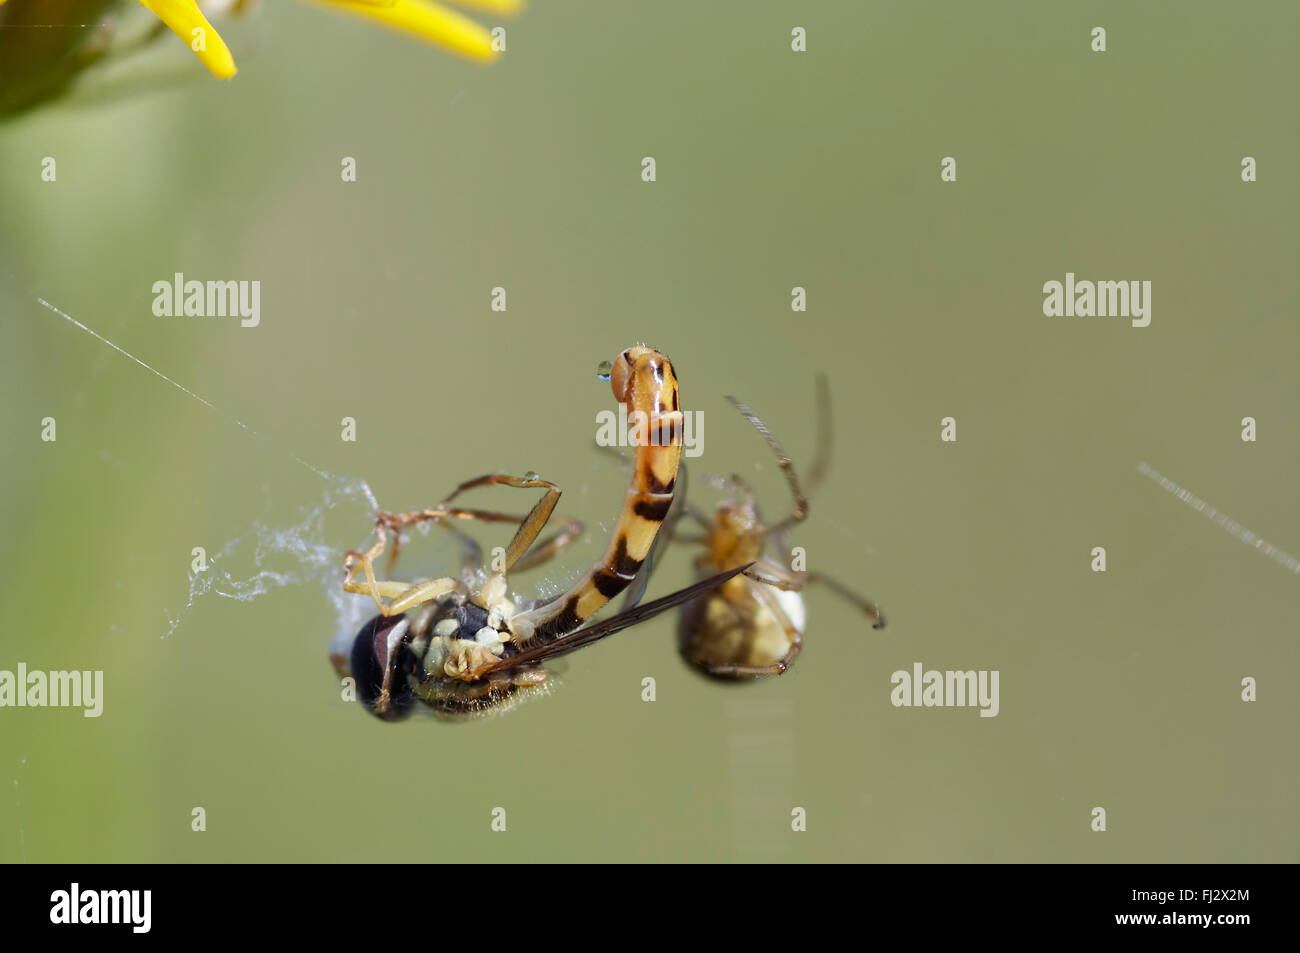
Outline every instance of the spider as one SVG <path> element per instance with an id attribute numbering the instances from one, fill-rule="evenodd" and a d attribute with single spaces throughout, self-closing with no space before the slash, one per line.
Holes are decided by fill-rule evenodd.
<path id="1" fill-rule="evenodd" d="M 764 553 L 769 549 L 789 551 L 784 537 L 788 529 L 806 518 L 809 506 L 793 464 L 761 419 L 741 401 L 726 397 L 767 442 L 787 480 L 793 499 L 793 513 L 774 523 L 763 521 L 753 490 L 740 476 L 707 478 L 711 484 L 730 495 L 719 503 L 712 518 L 690 506 L 684 512 L 704 530 L 701 536 L 675 536 L 675 525 L 664 531 L 672 540 L 704 545 L 694 563 L 702 577 L 744 566 L 752 566 L 681 609 L 678 630 L 679 652 L 686 661 L 711 676 L 731 679 L 783 674 L 801 651 L 806 615 L 801 592 L 807 584 L 820 583 L 861 608 L 877 630 L 886 624 L 878 605 L 821 573 L 794 571 Z M 818 447 L 809 482 L 810 490 L 820 483 L 828 469 L 831 441 L 830 391 L 825 375 L 817 379 Z"/>

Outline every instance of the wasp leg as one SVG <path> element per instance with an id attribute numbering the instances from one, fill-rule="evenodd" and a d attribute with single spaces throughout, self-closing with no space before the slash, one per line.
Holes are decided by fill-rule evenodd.
<path id="1" fill-rule="evenodd" d="M 383 550 L 386 543 L 384 528 L 381 524 L 376 530 L 379 538 L 369 551 L 365 553 L 350 551 L 346 554 L 345 563 L 346 572 L 343 587 L 348 592 L 371 595 L 382 615 L 389 616 L 400 614 L 411 608 L 434 600 L 455 589 L 459 583 L 448 576 L 414 584 L 376 579 L 372 562 Z M 364 569 L 366 580 L 365 584 L 354 581 L 358 565 Z M 393 601 L 385 603 L 384 596 Z"/>
<path id="2" fill-rule="evenodd" d="M 481 546 L 476 539 L 458 528 L 450 522 L 439 520 L 439 525 L 444 527 L 457 538 L 460 548 L 460 564 L 462 576 L 468 585 L 482 565 L 483 558 Z M 396 556 L 396 546 L 390 564 L 390 571 Z"/>
<path id="3" fill-rule="evenodd" d="M 361 583 L 346 579 L 343 586 L 346 591 L 359 594 L 368 594 L 373 597 L 381 614 L 385 616 L 398 615 L 418 606 L 433 601 L 454 590 L 460 585 L 459 581 L 451 577 L 442 577 L 414 584 L 403 582 L 375 579 L 372 565 L 362 557 L 366 570 L 367 582 Z M 386 604 L 383 600 L 384 596 L 392 600 Z"/>
<path id="4" fill-rule="evenodd" d="M 543 480 L 508 482 L 518 477 L 504 477 L 498 474 L 464 481 L 445 500 L 439 510 L 445 510 L 446 514 L 465 520 L 480 520 L 486 523 L 520 523 L 520 532 L 524 532 L 524 526 L 547 501 L 554 489 L 554 498 L 524 549 L 528 548 L 537 537 L 559 498 L 560 488 Z M 492 484 L 503 484 L 509 486 L 547 486 L 547 495 L 525 516 L 517 516 L 491 510 L 468 510 L 445 507 L 462 491 Z M 511 564 L 507 549 L 506 569 L 512 568 L 519 572 L 539 566 L 560 552 L 584 533 L 586 528 L 581 520 L 565 519 L 560 527 L 539 543 L 535 549 L 517 557 L 517 562 Z M 447 524 L 447 528 L 461 537 L 461 549 L 473 545 L 472 567 L 477 569 L 482 562 L 482 552 L 472 539 Z"/>
<path id="5" fill-rule="evenodd" d="M 585 525 L 582 521 L 571 518 L 560 519 L 560 528 L 537 544 L 517 561 L 512 568 L 516 573 L 533 568 L 552 558 L 579 538 L 585 530 Z M 477 541 L 441 519 L 438 515 L 433 518 L 458 537 L 461 543 L 463 565 L 472 572 L 482 566 L 482 550 Z M 445 515 L 459 519 L 522 524 L 528 517 L 524 515 L 507 514 L 493 511 L 457 508 L 447 510 Z"/>
<path id="6" fill-rule="evenodd" d="M 396 513 L 379 512 L 376 522 L 398 533 L 389 556 L 389 572 L 395 563 L 401 544 L 401 530 L 424 522 L 433 521 L 455 535 L 460 542 L 463 568 L 472 573 L 481 567 L 483 557 L 481 547 L 475 539 L 454 526 L 449 519 L 486 522 L 523 524 L 527 519 L 527 515 L 508 514 L 496 511 L 455 507 L 439 507 L 434 509 Z M 550 548 L 544 557 L 538 557 L 531 551 L 514 567 L 518 570 L 535 566 L 572 542 L 585 528 L 579 520 L 565 519 L 561 529 L 539 545 L 540 549 Z"/>
<path id="7" fill-rule="evenodd" d="M 533 568 L 552 558 L 581 536 L 586 526 L 579 520 L 566 517 L 561 528 L 541 542 L 519 559 L 513 569 L 518 572 Z"/>
<path id="8" fill-rule="evenodd" d="M 465 490 L 488 485 L 504 485 L 517 488 L 546 488 L 546 493 L 521 522 L 519 528 L 506 550 L 505 569 L 510 570 L 536 540 L 547 523 L 563 491 L 557 485 L 536 477 L 517 477 L 504 474 L 489 474 L 460 483 L 444 501 L 445 505 Z M 565 536 L 562 530 L 557 536 Z M 577 536 L 575 532 L 570 538 Z"/>
<path id="9" fill-rule="evenodd" d="M 438 506 L 430 509 L 392 513 L 380 510 L 376 515 L 376 526 L 393 530 L 396 535 L 389 557 L 388 566 L 390 573 L 400 552 L 402 541 L 401 530 L 432 520 L 460 537 L 464 560 L 476 568 L 481 562 L 481 553 L 473 539 L 456 529 L 448 522 L 448 518 L 497 522 L 522 522 L 526 517 L 495 513 L 488 511 Z"/>
<path id="10" fill-rule="evenodd" d="M 372 595 L 382 612 L 385 607 L 380 595 L 395 596 L 410 588 L 411 583 L 380 583 L 376 581 L 373 564 L 387 546 L 387 529 L 394 529 L 396 537 L 394 547 L 389 559 L 389 571 L 391 572 L 401 541 L 401 526 L 427 519 L 437 519 L 443 514 L 425 510 L 419 514 L 405 514 L 395 515 L 380 511 L 376 516 L 375 531 L 376 541 L 366 553 L 348 551 L 345 555 L 345 570 L 344 587 L 346 591 Z M 358 564 L 364 568 L 368 584 L 363 588 L 356 588 L 361 584 L 354 582 Z"/>
<path id="11" fill-rule="evenodd" d="M 560 487 L 539 478 L 523 478 L 500 474 L 491 474 L 460 483 L 439 507 L 398 513 L 379 512 L 376 518 L 376 542 L 367 553 L 349 552 L 346 559 L 344 589 L 349 592 L 371 595 L 385 617 L 437 599 L 456 588 L 457 582 L 449 577 L 413 584 L 376 580 L 373 563 L 387 546 L 387 531 L 392 530 L 396 537 L 389 561 L 390 570 L 400 550 L 402 529 L 432 520 L 452 530 L 446 519 L 457 519 L 519 523 L 519 528 L 506 551 L 506 570 L 520 563 L 520 569 L 534 567 L 552 557 L 579 536 L 584 528 L 581 522 L 570 519 L 555 533 L 521 561 L 548 521 L 561 495 Z M 547 492 L 525 517 L 492 511 L 446 506 L 448 502 L 466 490 L 485 485 L 504 485 L 520 488 L 544 487 Z M 481 551 L 474 540 L 453 529 L 461 539 L 463 554 L 470 563 L 481 563 Z M 358 565 L 365 570 L 365 584 L 354 581 Z M 394 601 L 385 604 L 384 596 Z"/>
<path id="12" fill-rule="evenodd" d="M 529 548 L 552 511 L 560 490 L 542 481 L 520 481 L 520 486 L 545 485 L 549 487 L 547 497 L 526 516 L 471 509 L 442 507 L 394 514 L 380 511 L 376 525 L 377 541 L 367 553 L 351 551 L 346 555 L 344 591 L 371 595 L 384 616 L 396 614 L 436 599 L 456 588 L 456 580 L 446 577 L 415 584 L 376 580 L 373 562 L 386 549 L 388 529 L 394 531 L 396 538 L 389 559 L 390 572 L 400 549 L 401 529 L 432 520 L 453 531 L 460 538 L 466 565 L 473 567 L 481 562 L 481 551 L 474 540 L 444 522 L 448 518 L 522 524 L 511 545 L 515 552 Z M 552 557 L 581 535 L 585 527 L 579 520 L 565 520 L 561 529 L 543 542 L 539 548 L 517 563 L 519 569 L 531 568 Z M 358 565 L 365 570 L 366 583 L 354 581 Z M 508 569 L 513 560 L 509 549 L 506 558 Z M 531 533 L 518 543 L 527 528 Z M 386 605 L 382 597 L 394 599 Z"/>

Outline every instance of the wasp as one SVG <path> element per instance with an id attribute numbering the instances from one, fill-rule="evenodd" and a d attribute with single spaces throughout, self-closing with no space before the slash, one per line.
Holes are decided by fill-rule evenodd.
<path id="1" fill-rule="evenodd" d="M 606 552 L 567 592 L 527 608 L 508 596 L 507 573 L 540 565 L 581 534 L 582 523 L 566 519 L 550 537 L 538 541 L 562 494 L 560 487 L 530 472 L 521 477 L 497 473 L 463 482 L 435 508 L 399 513 L 377 513 L 374 544 L 367 552 L 349 551 L 345 557 L 343 589 L 372 597 L 380 613 L 364 624 L 348 651 L 335 652 L 331 658 L 340 677 L 354 677 L 359 698 L 368 710 L 384 720 L 402 719 L 420 701 L 440 717 L 454 719 L 508 710 L 524 696 L 545 689 L 552 674 L 542 664 L 686 602 L 743 570 L 732 566 L 714 578 L 644 605 L 633 605 L 604 622 L 585 626 L 607 602 L 625 590 L 646 563 L 673 502 L 682 446 L 683 421 L 676 375 L 669 358 L 641 344 L 623 351 L 601 376 L 609 381 L 616 400 L 645 422 L 635 441 L 634 471 Z M 387 547 L 389 533 L 395 534 L 390 570 L 405 528 L 431 522 L 453 528 L 449 520 L 519 523 L 512 540 L 490 570 L 484 570 L 477 542 L 455 529 L 462 542 L 461 574 L 411 583 L 377 579 L 374 564 Z M 525 517 L 452 505 L 461 492 L 489 485 L 545 491 Z"/>
<path id="2" fill-rule="evenodd" d="M 707 478 L 712 485 L 729 495 L 719 503 L 712 518 L 690 505 L 684 511 L 704 531 L 700 536 L 675 538 L 704 546 L 694 563 L 701 577 L 746 566 L 751 568 L 713 588 L 708 594 L 684 606 L 679 615 L 678 650 L 687 662 L 713 677 L 732 679 L 781 674 L 787 670 L 801 650 L 806 617 L 801 591 L 814 582 L 825 586 L 861 608 L 877 630 L 886 624 L 878 605 L 823 574 L 791 570 L 769 554 L 775 551 L 789 552 L 785 533 L 809 515 L 808 495 L 803 491 L 793 463 L 764 423 L 749 407 L 729 395 L 727 399 L 758 432 L 775 455 L 793 497 L 793 513 L 773 523 L 764 522 L 753 491 L 740 476 Z M 818 433 L 816 453 L 808 484 L 809 493 L 823 480 L 829 465 L 832 429 L 829 384 L 823 374 L 817 378 Z"/>

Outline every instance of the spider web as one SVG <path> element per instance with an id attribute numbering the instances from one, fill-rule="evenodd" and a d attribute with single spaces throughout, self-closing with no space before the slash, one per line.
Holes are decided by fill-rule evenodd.
<path id="1" fill-rule="evenodd" d="M 198 601 L 210 595 L 249 603 L 276 590 L 303 585 L 319 586 L 333 610 L 336 628 L 330 644 L 331 651 L 345 651 L 374 607 L 370 599 L 346 592 L 342 587 L 343 553 L 350 548 L 364 549 L 371 540 L 345 540 L 327 527 L 333 514 L 342 525 L 371 527 L 380 507 L 368 483 L 364 479 L 331 474 L 290 452 L 287 456 L 322 480 L 325 488 L 310 502 L 298 505 L 288 521 L 265 518 L 254 521 L 250 528 L 205 557 L 206 568 L 191 572 L 184 603 L 175 615 L 165 609 L 168 623 L 160 638 L 174 636 Z M 590 557 L 575 553 L 559 560 L 525 586 L 524 602 L 545 601 L 565 591 L 585 570 Z M 215 413 L 223 413 L 213 403 L 105 337 L 45 299 L 37 297 L 37 303 Z M 589 522 L 581 541 L 590 544 L 593 531 L 605 536 L 611 528 L 609 519 Z M 236 417 L 226 415 L 234 424 L 259 441 L 266 436 Z M 449 557 L 445 552 L 430 565 L 447 567 Z M 418 535 L 429 535 L 434 524 L 421 523 Z M 430 566 L 412 566 L 406 557 L 407 574 Z M 578 490 L 585 497 L 587 488 L 585 482 Z M 451 546 L 450 535 L 441 539 Z M 446 573 L 426 572 L 425 577 Z"/>
<path id="2" fill-rule="evenodd" d="M 276 525 L 268 520 L 256 520 L 248 531 L 228 541 L 220 550 L 206 557 L 206 568 L 190 574 L 187 599 L 175 616 L 168 612 L 168 626 L 160 638 L 173 636 L 197 601 L 208 595 L 249 602 L 274 590 L 306 584 L 320 585 L 334 610 L 336 629 L 333 644 L 351 638 L 360 626 L 367 607 L 365 601 L 345 593 L 341 585 L 342 553 L 348 545 L 329 537 L 326 528 L 327 518 L 336 511 L 354 510 L 349 525 L 371 525 L 379 506 L 367 482 L 359 478 L 333 475 L 294 455 L 288 456 L 320 478 L 326 485 L 315 501 L 299 506 L 288 525 Z M 210 410 L 221 413 L 213 403 L 106 338 L 43 298 L 36 298 L 41 306 L 82 330 Z M 252 437 L 263 436 L 238 418 L 228 418 Z"/>
<path id="3" fill-rule="evenodd" d="M 211 595 L 248 603 L 277 589 L 306 584 L 320 585 L 333 608 L 337 627 L 331 646 L 352 638 L 360 626 L 370 604 L 342 590 L 341 582 L 343 548 L 337 540 L 331 539 L 326 529 L 327 519 L 335 510 L 357 510 L 351 523 L 368 524 L 379 507 L 368 484 L 364 480 L 323 474 L 328 484 L 318 498 L 309 504 L 298 506 L 295 520 L 287 525 L 276 525 L 257 519 L 249 531 L 228 541 L 219 551 L 208 556 L 206 570 L 191 574 L 186 602 L 175 617 L 170 617 L 163 639 L 175 633 L 198 599 Z"/>

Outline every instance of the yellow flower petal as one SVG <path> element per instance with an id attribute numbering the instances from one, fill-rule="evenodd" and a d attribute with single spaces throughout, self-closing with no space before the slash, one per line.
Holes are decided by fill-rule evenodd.
<path id="1" fill-rule="evenodd" d="M 227 79 L 234 76 L 237 70 L 232 54 L 218 33 L 203 15 L 194 0 L 138 0 L 141 4 L 151 11 L 185 42 L 205 66 L 218 78 Z M 200 38 L 205 49 L 194 49 L 194 43 Z M 203 31 L 196 38 L 194 30 Z"/>
<path id="2" fill-rule="evenodd" d="M 499 54 L 492 46 L 492 38 L 489 30 L 471 19 L 446 7 L 428 0 L 398 0 L 388 3 L 360 0 L 317 0 L 333 8 L 340 9 L 447 48 L 473 59 L 484 61 L 494 60 Z"/>
<path id="3" fill-rule="evenodd" d="M 514 14 L 520 11 L 524 5 L 524 0 L 456 0 L 457 5 L 474 9 L 479 9 L 501 14 Z"/>
<path id="4" fill-rule="evenodd" d="M 458 6 L 491 11 L 501 13 L 514 13 L 519 11 L 524 5 L 525 0 L 453 0 Z M 324 0 L 324 2 L 352 2 L 366 6 L 392 6 L 402 0 Z M 1 5 L 5 0 L 0 0 Z"/>

